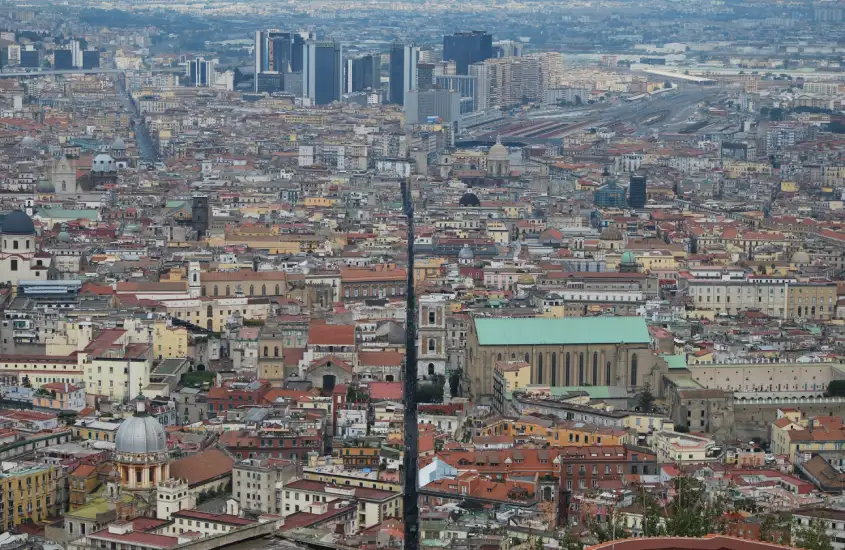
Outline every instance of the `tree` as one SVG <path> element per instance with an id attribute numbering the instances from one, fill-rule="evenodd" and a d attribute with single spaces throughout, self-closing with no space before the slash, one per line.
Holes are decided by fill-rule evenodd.
<path id="1" fill-rule="evenodd" d="M 793 533 L 791 546 L 802 548 L 806 550 L 833 550 L 831 540 L 826 531 L 825 525 L 821 520 L 813 519 L 808 527 L 796 523 Z"/>
<path id="2" fill-rule="evenodd" d="M 829 384 L 827 390 L 827 394 L 832 397 L 845 396 L 845 380 L 832 380 Z"/>
<path id="3" fill-rule="evenodd" d="M 760 264 L 757 269 L 758 273 L 763 274 L 761 275 L 766 275 L 767 273 L 766 267 L 764 265 Z"/>
<path id="4" fill-rule="evenodd" d="M 646 383 L 643 390 L 640 394 L 638 398 L 637 406 L 639 411 L 647 413 L 653 411 L 654 407 L 655 399 L 654 395 L 650 392 L 650 385 Z"/>
<path id="5" fill-rule="evenodd" d="M 762 521 L 759 533 L 759 540 L 763 542 L 774 542 L 774 536 L 772 532 L 777 524 L 776 517 L 770 514 L 767 514 Z"/>
<path id="6" fill-rule="evenodd" d="M 724 531 L 724 515 L 726 508 L 725 500 L 720 494 L 709 498 L 703 482 L 693 477 L 677 477 L 673 481 L 676 494 L 670 506 L 672 512 L 666 522 L 666 535 L 682 537 L 700 537 L 713 533 L 719 533 Z"/>
<path id="7" fill-rule="evenodd" d="M 564 534 L 562 538 L 558 540 L 560 550 L 583 550 L 584 546 L 573 534 L 571 530 L 567 529 Z"/>

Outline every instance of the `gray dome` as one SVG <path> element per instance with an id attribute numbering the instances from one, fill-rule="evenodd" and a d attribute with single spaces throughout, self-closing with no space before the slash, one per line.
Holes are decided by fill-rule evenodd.
<path id="1" fill-rule="evenodd" d="M 111 149 L 114 150 L 124 150 L 127 148 L 125 143 L 123 139 L 122 138 L 118 136 L 114 140 L 111 145 Z"/>
<path id="2" fill-rule="evenodd" d="M 497 141 L 490 149 L 487 156 L 488 161 L 509 161 L 509 153 L 507 148 L 503 145 L 497 136 Z"/>
<path id="3" fill-rule="evenodd" d="M 464 244 L 460 250 L 458 254 L 458 259 L 474 259 L 474 251 L 470 248 L 468 244 Z"/>
<path id="4" fill-rule="evenodd" d="M 71 238 L 69 234 L 66 230 L 63 230 L 58 234 L 57 239 L 58 241 L 63 243 L 67 243 L 71 241 Z"/>
<path id="5" fill-rule="evenodd" d="M 162 425 L 155 418 L 140 412 L 123 422 L 118 429 L 115 440 L 115 448 L 118 453 L 127 453 L 138 454 L 167 452 L 167 440 L 166 433 Z"/>
<path id="6" fill-rule="evenodd" d="M 26 213 L 20 210 L 15 210 L 8 214 L 2 224 L 2 233 L 5 235 L 33 235 L 36 233 L 33 221 Z"/>
<path id="7" fill-rule="evenodd" d="M 92 172 L 112 172 L 116 171 L 116 167 L 114 159 L 110 155 L 103 153 L 99 153 L 101 154 L 96 155 L 93 161 L 92 166 Z"/>

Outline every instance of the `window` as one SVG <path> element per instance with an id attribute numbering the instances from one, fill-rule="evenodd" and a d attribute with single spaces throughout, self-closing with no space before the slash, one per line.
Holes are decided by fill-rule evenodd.
<path id="1" fill-rule="evenodd" d="M 11 271 L 17 271 L 18 269 L 18 260 L 16 259 L 12 259 L 10 263 L 10 267 Z"/>
<path id="2" fill-rule="evenodd" d="M 598 353 L 594 351 L 593 353 L 592 374 L 592 382 L 594 386 L 599 385 L 598 376 Z"/>
<path id="3" fill-rule="evenodd" d="M 612 385 L 611 380 L 611 365 L 610 361 L 607 361 L 606 365 L 605 380 L 605 384 L 608 385 Z"/>
<path id="4" fill-rule="evenodd" d="M 584 385 L 584 354 L 582 351 L 579 355 L 579 360 L 578 383 L 579 387 Z"/>
<path id="5" fill-rule="evenodd" d="M 568 351 L 565 356 L 565 381 L 564 385 L 569 387 L 570 383 L 570 354 Z"/>
<path id="6" fill-rule="evenodd" d="M 543 384 L 543 355 L 541 352 L 538 357 L 537 370 L 537 383 L 539 384 Z"/>
<path id="7" fill-rule="evenodd" d="M 435 318 L 436 320 L 436 315 L 434 311 L 430 311 L 428 315 L 428 321 L 430 325 L 434 325 L 436 323 Z"/>
<path id="8" fill-rule="evenodd" d="M 436 348 L 435 340 L 432 338 L 431 337 L 428 341 L 428 351 L 431 352 L 435 352 L 435 346 Z"/>
<path id="9" fill-rule="evenodd" d="M 19 250 L 19 242 L 17 240 L 13 240 L 13 249 L 17 250 L 18 248 Z"/>
<path id="10" fill-rule="evenodd" d="M 557 358 L 556 352 L 552 352 L 551 357 L 551 372 L 550 376 L 551 380 L 550 382 L 552 386 L 557 386 L 557 361 L 556 356 Z"/>
<path id="11" fill-rule="evenodd" d="M 637 386 L 637 377 L 638 359 L 636 354 L 632 354 L 631 359 L 631 365 L 630 369 L 631 373 L 630 378 L 630 386 Z"/>

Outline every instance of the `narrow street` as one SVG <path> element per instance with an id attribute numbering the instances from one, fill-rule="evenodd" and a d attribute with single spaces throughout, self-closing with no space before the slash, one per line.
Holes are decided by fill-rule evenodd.
<path id="1" fill-rule="evenodd" d="M 143 162 L 153 163 L 160 160 L 160 156 L 150 136 L 149 129 L 146 124 L 137 108 L 134 104 L 125 88 L 124 79 L 118 77 L 116 80 L 116 86 L 119 92 L 119 96 L 126 110 L 131 113 L 132 121 L 134 128 L 136 142 L 139 150 L 140 157 Z"/>

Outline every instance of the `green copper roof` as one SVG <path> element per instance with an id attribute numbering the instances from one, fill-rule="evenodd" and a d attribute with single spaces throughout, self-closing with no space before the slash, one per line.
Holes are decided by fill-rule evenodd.
<path id="1" fill-rule="evenodd" d="M 686 356 L 682 354 L 672 355 L 660 355 L 667 363 L 669 369 L 685 369 L 688 367 L 687 363 Z"/>
<path id="2" fill-rule="evenodd" d="M 99 217 L 99 211 L 92 209 L 67 209 L 50 207 L 52 208 L 43 208 L 37 213 L 41 217 L 53 219 L 64 219 L 73 220 L 85 218 L 91 221 L 97 221 Z"/>
<path id="3" fill-rule="evenodd" d="M 650 343 L 650 337 L 645 320 L 641 317 L 589 317 L 587 318 L 475 318 L 475 326 L 480 345 L 565 345 L 588 344 L 642 343 Z"/>

